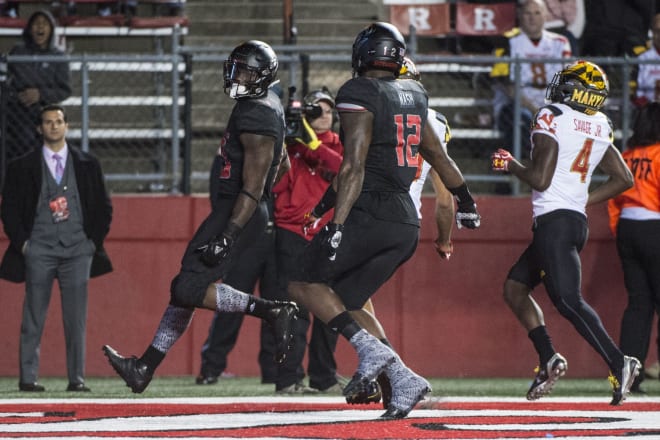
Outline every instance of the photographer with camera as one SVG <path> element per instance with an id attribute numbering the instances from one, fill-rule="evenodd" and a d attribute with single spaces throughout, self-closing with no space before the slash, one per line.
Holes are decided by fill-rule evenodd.
<path id="1" fill-rule="evenodd" d="M 290 277 L 300 266 L 299 256 L 312 238 L 332 216 L 332 210 L 307 229 L 309 214 L 321 198 L 337 173 L 342 162 L 343 148 L 338 135 L 332 130 L 335 119 L 335 100 L 326 88 L 313 91 L 306 95 L 301 102 L 294 99 L 295 88 L 291 87 L 286 114 L 286 142 L 291 168 L 272 189 L 275 196 L 274 207 L 278 269 L 278 287 L 283 298 L 288 298 L 287 287 Z M 341 394 L 341 386 L 337 383 L 334 353 L 337 337 L 324 323 L 315 319 L 309 345 L 309 387 L 302 384 L 306 372 L 302 365 L 307 343 L 306 335 L 310 324 L 310 315 L 307 310 L 301 308 L 294 329 L 294 345 L 285 362 L 279 365 L 276 394 L 309 394 L 319 392 Z"/>

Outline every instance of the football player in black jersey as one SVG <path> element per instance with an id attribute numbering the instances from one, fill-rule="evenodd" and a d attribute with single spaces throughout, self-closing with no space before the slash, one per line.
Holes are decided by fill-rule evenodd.
<path id="1" fill-rule="evenodd" d="M 279 97 L 271 88 L 275 81 L 278 65 L 276 54 L 268 44 L 255 40 L 239 44 L 224 63 L 224 92 L 236 101 L 211 170 L 210 185 L 212 211 L 199 227 L 188 245 L 182 259 L 180 272 L 172 281 L 170 302 L 161 320 L 152 342 L 141 357 L 123 357 L 107 344 L 103 349 L 110 363 L 134 393 L 141 393 L 149 384 L 157 367 L 164 359 L 168 351 L 190 325 L 195 308 L 231 312 L 240 312 L 263 319 L 272 325 L 276 339 L 276 361 L 283 362 L 291 342 L 291 327 L 298 309 L 294 303 L 265 300 L 239 291 L 222 281 L 230 274 L 245 251 L 259 239 L 267 224 L 268 218 L 267 200 L 271 197 L 271 190 L 282 156 L 284 129 L 284 113 Z"/>
<path id="2" fill-rule="evenodd" d="M 359 33 L 353 45 L 352 65 L 355 76 L 342 86 L 336 98 L 336 107 L 340 115 L 342 141 L 345 148 L 344 160 L 337 177 L 337 189 L 328 191 L 314 213 L 320 215 L 323 207 L 335 205 L 334 218 L 312 241 L 304 258 L 305 274 L 288 285 L 292 297 L 346 338 L 356 350 L 359 362 L 357 371 L 343 392 L 347 397 L 363 389 L 384 370 L 392 386 L 392 399 L 382 419 L 404 418 L 430 390 L 429 383 L 406 367 L 391 347 L 378 320 L 361 307 L 415 251 L 419 235 L 419 219 L 409 192 L 410 184 L 416 176 L 419 153 L 442 175 L 443 182 L 458 199 L 456 217 L 459 227 L 477 228 L 481 218 L 460 172 L 444 150 L 430 125 L 426 124 L 428 101 L 426 92 L 420 83 L 412 79 L 397 80 L 405 54 L 405 43 L 399 31 L 391 24 L 379 22 L 369 26 Z"/>

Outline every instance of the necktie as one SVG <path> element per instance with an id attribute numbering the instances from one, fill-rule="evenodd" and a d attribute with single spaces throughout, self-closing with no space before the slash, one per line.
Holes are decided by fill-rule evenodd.
<path id="1" fill-rule="evenodd" d="M 55 174 L 55 178 L 58 185 L 61 181 L 63 174 L 64 168 L 62 162 L 63 157 L 57 154 L 55 154 L 51 157 L 56 161 Z"/>

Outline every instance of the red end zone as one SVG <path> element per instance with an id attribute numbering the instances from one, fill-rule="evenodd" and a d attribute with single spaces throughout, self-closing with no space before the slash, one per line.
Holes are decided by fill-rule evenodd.
<path id="1" fill-rule="evenodd" d="M 446 439 L 547 438 L 557 437 L 574 438 L 600 438 L 636 435 L 660 437 L 660 399 L 649 398 L 630 400 L 621 406 L 612 407 L 601 399 L 576 399 L 550 398 L 537 402 L 529 402 L 517 399 L 432 398 L 420 403 L 407 419 L 395 421 L 382 421 L 377 418 L 383 411 L 380 406 L 348 406 L 339 398 L 255 398 L 179 399 L 27 400 L 0 400 L 0 438 L 196 438 L 236 438 L 399 439 Z"/>

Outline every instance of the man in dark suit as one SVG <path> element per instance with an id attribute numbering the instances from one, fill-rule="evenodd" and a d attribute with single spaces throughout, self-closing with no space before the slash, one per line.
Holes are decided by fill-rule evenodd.
<path id="1" fill-rule="evenodd" d="M 38 381 L 40 343 L 55 277 L 60 288 L 66 347 L 67 368 L 69 383 L 66 391 L 89 391 L 84 382 L 85 343 L 87 312 L 88 278 L 111 272 L 112 265 L 103 247 L 103 242 L 109 230 L 112 216 L 112 205 L 106 190 L 100 164 L 94 157 L 67 144 L 66 137 L 68 126 L 65 109 L 58 105 L 47 105 L 41 111 L 41 119 L 37 128 L 43 137 L 43 145 L 9 163 L 0 206 L 2 222 L 10 243 L 0 266 L 0 277 L 13 282 L 27 282 L 20 338 L 20 371 L 19 390 L 24 391 L 45 391 Z"/>

